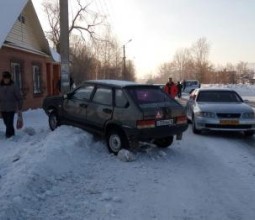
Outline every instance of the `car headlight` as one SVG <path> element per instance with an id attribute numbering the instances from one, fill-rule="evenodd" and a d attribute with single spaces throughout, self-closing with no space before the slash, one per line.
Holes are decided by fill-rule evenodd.
<path id="1" fill-rule="evenodd" d="M 246 112 L 242 114 L 242 118 L 249 119 L 254 119 L 255 117 L 255 113 L 253 112 Z"/>
<path id="2" fill-rule="evenodd" d="M 216 116 L 216 114 L 212 112 L 198 112 L 195 114 L 199 117 L 211 118 L 215 118 Z"/>

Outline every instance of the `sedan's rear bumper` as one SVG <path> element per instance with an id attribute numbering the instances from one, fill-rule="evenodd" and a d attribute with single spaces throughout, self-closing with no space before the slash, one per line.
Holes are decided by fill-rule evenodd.
<path id="1" fill-rule="evenodd" d="M 196 120 L 196 128 L 199 130 L 215 130 L 220 131 L 218 130 L 227 131 L 255 131 L 255 120 L 253 119 L 215 119 L 200 117 L 196 117 L 195 122 Z"/>

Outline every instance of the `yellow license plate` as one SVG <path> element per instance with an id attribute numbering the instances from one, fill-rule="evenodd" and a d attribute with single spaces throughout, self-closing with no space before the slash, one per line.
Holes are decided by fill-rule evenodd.
<path id="1" fill-rule="evenodd" d="M 238 125 L 239 124 L 239 120 L 220 120 L 220 124 L 223 125 Z"/>

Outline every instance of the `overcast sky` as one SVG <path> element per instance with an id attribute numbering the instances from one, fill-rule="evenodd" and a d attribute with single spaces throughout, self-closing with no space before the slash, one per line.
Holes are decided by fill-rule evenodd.
<path id="1" fill-rule="evenodd" d="M 97 10 L 108 15 L 109 19 L 113 26 L 113 30 L 119 38 L 120 42 L 126 43 L 130 38 L 132 41 L 126 45 L 126 53 L 127 59 L 132 59 L 136 64 L 138 76 L 145 77 L 149 74 L 154 73 L 158 66 L 164 62 L 172 60 L 173 56 L 177 49 L 189 47 L 201 37 L 206 37 L 211 46 L 209 59 L 215 64 L 225 64 L 229 62 L 235 64 L 241 61 L 255 63 L 255 0 L 152 0 L 95 0 L 91 2 Z M 42 23 L 43 15 L 40 11 L 42 0 L 32 0 Z"/>

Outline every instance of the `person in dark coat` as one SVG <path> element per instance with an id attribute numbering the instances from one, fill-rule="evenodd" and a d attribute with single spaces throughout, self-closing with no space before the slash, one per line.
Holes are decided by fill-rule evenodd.
<path id="1" fill-rule="evenodd" d="M 69 85 L 70 87 L 69 89 L 70 91 L 75 87 L 74 84 L 75 86 L 73 78 L 70 76 Z M 61 79 L 59 79 L 57 83 L 57 87 L 60 94 L 61 92 L 61 86 L 62 88 L 61 83 Z"/>
<path id="2" fill-rule="evenodd" d="M 183 92 L 185 90 L 186 86 L 186 81 L 184 79 L 182 82 L 182 86 Z"/>
<path id="3" fill-rule="evenodd" d="M 15 135 L 14 122 L 14 116 L 16 111 L 18 111 L 18 115 L 21 115 L 22 106 L 23 102 L 22 97 L 20 90 L 14 83 L 11 76 L 10 72 L 6 71 L 2 73 L 2 79 L 0 83 L 0 111 L 2 115 L 3 120 L 6 127 L 6 138 L 9 138 Z"/>
<path id="4" fill-rule="evenodd" d="M 182 85 L 178 80 L 177 84 L 178 92 L 177 94 L 178 98 L 181 98 L 182 94 Z"/>

